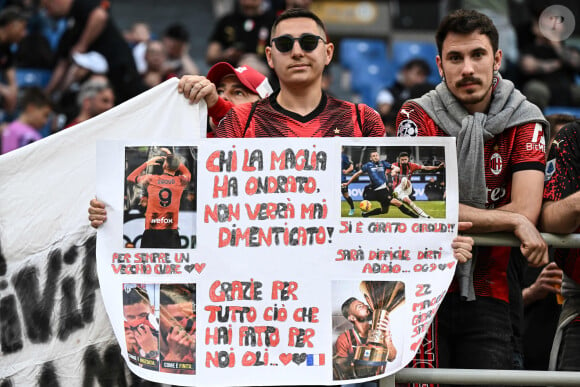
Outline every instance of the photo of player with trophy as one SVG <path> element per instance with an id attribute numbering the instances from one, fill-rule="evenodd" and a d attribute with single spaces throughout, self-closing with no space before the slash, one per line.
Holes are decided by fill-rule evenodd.
<path id="1" fill-rule="evenodd" d="M 391 329 L 390 314 L 405 302 L 405 286 L 403 282 L 397 281 L 360 281 L 359 288 L 364 300 L 360 300 L 356 297 L 349 297 L 342 304 L 341 309 L 342 317 L 333 316 L 333 332 L 342 331 L 335 342 L 333 356 L 333 380 L 342 380 L 375 376 L 384 373 L 388 363 L 394 361 L 397 355 L 397 349 L 393 342 L 393 337 Z"/>

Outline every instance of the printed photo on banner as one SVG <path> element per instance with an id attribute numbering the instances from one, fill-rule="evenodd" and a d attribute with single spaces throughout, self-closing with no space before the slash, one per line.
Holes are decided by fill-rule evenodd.
<path id="1" fill-rule="evenodd" d="M 442 219 L 446 217 L 445 172 L 445 148 L 441 146 L 348 146 L 341 146 L 341 191 L 342 195 L 340 212 L 342 217 L 353 217 L 400 218 L 404 219 L 415 218 L 437 218 Z"/>
<path id="2" fill-rule="evenodd" d="M 158 284 L 123 284 L 123 310 L 125 337 L 129 360 L 140 367 L 151 370 L 158 370 L 159 366 L 159 327 L 157 295 Z"/>
<path id="3" fill-rule="evenodd" d="M 392 338 L 398 335 L 390 316 L 394 311 L 405 303 L 405 283 L 400 281 L 333 281 L 332 289 L 333 305 L 332 325 L 333 329 L 333 380 L 345 380 L 371 377 L 384 374 L 389 364 L 396 360 L 397 354 L 397 346 Z"/>
<path id="4" fill-rule="evenodd" d="M 160 284 L 160 361 L 160 372 L 195 375 L 196 343 L 196 284 Z"/>
<path id="5" fill-rule="evenodd" d="M 196 189 L 197 173 L 197 148 L 186 146 L 165 147 L 161 146 L 125 147 L 125 182 L 124 199 L 123 234 L 124 248 L 172 248 L 177 249 L 196 248 L 196 221 L 197 199 Z"/>

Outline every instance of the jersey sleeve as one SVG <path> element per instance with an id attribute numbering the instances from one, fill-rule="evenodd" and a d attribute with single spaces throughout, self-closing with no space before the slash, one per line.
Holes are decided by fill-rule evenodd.
<path id="1" fill-rule="evenodd" d="M 529 123 L 518 127 L 515 136 L 511 163 L 513 172 L 525 170 L 538 170 L 543 172 L 545 169 L 545 148 L 544 129 L 541 123 Z"/>
<path id="2" fill-rule="evenodd" d="M 222 99 L 224 98 L 219 97 L 215 105 L 208 109 L 208 114 L 212 120 L 217 127 L 221 121 L 226 115 L 227 113 L 234 105 L 232 102 Z"/>
<path id="3" fill-rule="evenodd" d="M 362 123 L 362 131 L 363 137 L 384 137 L 386 134 L 385 128 L 380 116 L 375 110 L 370 107 L 366 105 L 362 105 L 363 111 L 361 115 Z"/>
<path id="4" fill-rule="evenodd" d="M 409 101 L 404 103 L 397 115 L 396 121 L 397 133 L 397 137 L 406 137 L 429 136 L 435 135 L 431 131 L 427 121 L 428 116 L 418 104 L 414 102 Z"/>
<path id="5" fill-rule="evenodd" d="M 563 127 L 553 140 L 546 169 L 546 180 L 544 192 L 544 200 L 556 201 L 564 198 L 580 190 L 580 178 L 570 178 L 580 176 L 580 125 L 568 125 Z"/>
<path id="6" fill-rule="evenodd" d="M 144 162 L 132 172 L 127 177 L 127 181 L 133 183 L 141 183 L 142 181 L 140 178 L 141 173 L 145 170 L 147 166 L 147 162 Z M 145 174 L 143 177 L 146 176 Z"/>
<path id="7" fill-rule="evenodd" d="M 242 105 L 238 105 L 230 109 L 221 121 L 216 129 L 216 137 L 227 138 L 239 138 L 244 137 L 244 131 L 251 104 L 244 104 Z"/>
<path id="8" fill-rule="evenodd" d="M 182 163 L 179 167 L 178 170 L 181 174 L 179 175 L 179 179 L 182 185 L 187 185 L 191 179 L 191 174 L 188 168 Z"/>
<path id="9" fill-rule="evenodd" d="M 414 163 L 409 163 L 410 167 L 411 173 L 413 173 L 422 169 L 422 165 L 421 165 Z"/>

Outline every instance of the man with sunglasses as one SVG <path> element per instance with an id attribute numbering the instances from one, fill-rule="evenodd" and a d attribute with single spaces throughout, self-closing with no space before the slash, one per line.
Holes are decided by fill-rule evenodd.
<path id="1" fill-rule="evenodd" d="M 245 104 L 237 106 L 230 110 L 216 131 L 218 137 L 314 137 L 337 136 L 353 137 L 372 136 L 385 136 L 384 127 L 378 114 L 371 108 L 365 105 L 358 105 L 333 98 L 322 91 L 322 74 L 325 67 L 330 63 L 334 50 L 334 45 L 329 42 L 323 22 L 313 13 L 304 9 L 291 9 L 282 13 L 275 21 L 271 31 L 271 46 L 266 48 L 267 64 L 276 72 L 281 88 L 268 97 L 253 104 Z M 186 89 L 182 92 L 187 96 L 197 90 Z"/>

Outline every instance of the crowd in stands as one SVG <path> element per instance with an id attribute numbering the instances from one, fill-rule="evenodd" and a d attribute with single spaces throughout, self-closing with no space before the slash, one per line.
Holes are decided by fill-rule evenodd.
<path id="1" fill-rule="evenodd" d="M 171 78 L 200 74 L 199 68 L 190 51 L 190 33 L 186 26 L 168 20 L 164 31 L 152 31 L 148 23 L 141 21 L 121 30 L 111 15 L 109 3 L 95 0 L 65 0 L 47 1 L 13 0 L 3 2 L 0 18 L 0 70 L 1 122 L 3 126 L 17 119 L 23 107 L 25 89 L 32 86 L 42 88 L 50 99 L 52 114 L 45 125 L 37 129 L 40 138 L 77 123 L 83 105 L 79 95 L 82 85 L 96 74 L 110 84 L 114 103 L 99 109 L 103 111 Z M 464 0 L 452 2 L 448 6 L 478 9 L 492 18 L 500 31 L 500 47 L 504 52 L 502 71 L 529 99 L 543 110 L 550 106 L 580 106 L 580 49 L 564 41 L 549 40 L 543 35 L 538 16 L 546 5 L 544 1 L 535 0 L 524 2 L 485 2 Z M 215 15 L 215 23 L 208 40 L 206 51 L 193 56 L 206 59 L 201 68 L 225 61 L 235 67 L 250 66 L 266 76 L 273 88 L 277 88 L 277 77 L 266 64 L 264 52 L 270 38 L 270 28 L 276 16 L 288 8 L 309 8 L 313 0 L 229 0 L 214 2 L 222 5 L 222 12 Z M 419 97 L 433 88 L 433 68 L 423 57 L 412 57 L 397 72 L 391 84 L 385 84 L 371 104 L 381 115 L 388 136 L 396 136 L 395 115 L 405 100 Z M 511 23 L 510 12 L 514 14 L 514 3 L 525 17 L 520 16 L 517 23 Z M 329 71 L 325 71 L 326 91 L 334 81 Z M 20 144 L 30 142 L 29 137 Z"/>

